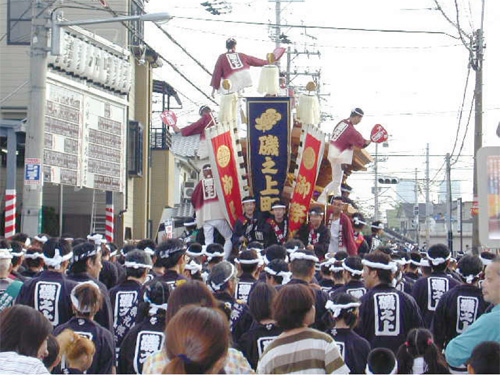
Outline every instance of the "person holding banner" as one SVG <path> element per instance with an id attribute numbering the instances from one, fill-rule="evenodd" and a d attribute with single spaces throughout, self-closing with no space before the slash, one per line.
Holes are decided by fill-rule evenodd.
<path id="1" fill-rule="evenodd" d="M 371 142 L 371 140 L 365 140 L 361 134 L 353 126 L 360 123 L 365 113 L 358 107 L 352 110 L 349 118 L 343 120 L 336 125 L 334 129 L 331 137 L 329 146 L 328 159 L 331 165 L 332 171 L 332 180 L 324 189 L 318 200 L 319 203 L 326 204 L 329 193 L 331 192 L 335 195 L 341 195 L 340 187 L 343 179 L 343 173 L 342 164 L 351 164 L 353 156 L 353 147 L 366 148 Z"/>
<path id="2" fill-rule="evenodd" d="M 256 201 L 253 196 L 249 196 L 242 199 L 243 210 L 244 212 L 242 216 L 238 218 L 235 224 L 232 239 L 232 243 L 234 247 L 238 248 L 242 245 L 247 245 L 252 242 L 256 241 L 263 242 L 263 234 L 260 228 L 260 216 L 256 211 Z"/>
<path id="3" fill-rule="evenodd" d="M 348 216 L 343 213 L 342 210 L 344 204 L 342 196 L 335 196 L 332 203 L 333 209 L 333 216 L 331 222 L 330 232 L 331 236 L 328 251 L 330 253 L 336 253 L 339 251 L 346 251 L 350 255 L 357 255 L 358 251 L 354 238 L 354 234 L 351 221 Z"/>
<path id="4" fill-rule="evenodd" d="M 224 248 L 224 258 L 227 259 L 230 255 L 232 251 L 232 244 L 231 239 L 232 235 L 232 231 L 224 215 L 222 204 L 218 198 L 215 186 L 215 181 L 212 174 L 212 170 L 209 164 L 203 165 L 203 178 L 196 186 L 191 198 L 193 206 L 196 212 L 196 217 L 198 228 L 203 228 L 205 239 L 205 246 L 214 243 L 214 230 L 217 229 L 219 233 L 225 238 Z"/>
<path id="5" fill-rule="evenodd" d="M 330 241 L 330 233 L 323 221 L 324 213 L 320 207 L 312 207 L 309 212 L 309 223 L 303 224 L 297 233 L 296 238 L 300 239 L 305 245 L 308 250 L 314 251 L 317 257 L 322 261 L 327 253 Z"/>
<path id="6" fill-rule="evenodd" d="M 271 209 L 272 217 L 267 219 L 263 226 L 264 246 L 266 248 L 272 245 L 278 244 L 283 245 L 287 242 L 289 234 L 289 222 L 285 215 L 286 213 L 286 205 L 279 201 L 272 204 Z"/>
<path id="7" fill-rule="evenodd" d="M 216 90 L 219 90 L 223 79 L 230 79 L 232 86 L 232 92 L 238 92 L 245 88 L 252 86 L 252 80 L 249 70 L 251 66 L 259 67 L 269 64 L 269 61 L 236 52 L 237 41 L 233 38 L 226 39 L 226 46 L 227 52 L 219 56 L 214 69 L 210 85 L 213 89 L 211 94 L 214 98 Z"/>

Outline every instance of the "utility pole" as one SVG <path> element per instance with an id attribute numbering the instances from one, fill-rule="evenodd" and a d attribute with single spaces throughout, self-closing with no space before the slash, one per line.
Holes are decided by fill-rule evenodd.
<path id="1" fill-rule="evenodd" d="M 418 198 L 418 170 L 419 169 L 415 168 L 415 192 L 414 190 L 415 196 L 415 210 L 414 208 L 416 224 L 415 222 L 416 232 L 416 237 L 417 247 L 420 247 L 420 228 L 419 215 L 420 217 Z"/>
<path id="2" fill-rule="evenodd" d="M 482 0 L 481 25 L 480 29 L 476 31 L 475 40 L 475 49 L 476 55 L 474 60 L 473 67 L 476 73 L 476 77 L 474 97 L 475 107 L 475 120 L 474 143 L 474 160 L 473 183 L 473 195 L 474 205 L 478 200 L 478 190 L 477 157 L 478 150 L 482 147 L 482 97 L 483 75 L 483 70 L 484 46 L 483 33 L 484 23 L 485 1 Z M 473 254 L 478 254 L 480 245 L 478 230 L 479 226 L 478 215 L 473 215 L 472 249 Z"/>
<path id="3" fill-rule="evenodd" d="M 25 159 L 38 159 L 40 162 L 40 177 L 43 182 L 43 155 L 45 128 L 46 91 L 47 62 L 49 19 L 50 10 L 46 1 L 34 1 L 32 7 L 32 22 L 30 56 L 30 81 L 31 87 L 26 134 Z M 22 221 L 22 231 L 31 236 L 41 233 L 43 193 L 42 183 L 35 185 L 24 185 L 23 198 Z"/>
<path id="4" fill-rule="evenodd" d="M 459 198 L 457 198 L 457 206 L 459 222 L 460 240 L 460 247 L 459 251 L 463 253 L 464 252 L 463 247 L 463 217 L 462 213 L 463 207 L 463 202 L 461 197 Z"/>
<path id="5" fill-rule="evenodd" d="M 425 219 L 426 231 L 426 243 L 427 247 L 429 246 L 430 242 L 430 218 L 431 212 L 430 197 L 430 160 L 429 156 L 430 152 L 429 143 L 427 143 L 426 150 L 426 215 Z"/>
<path id="6" fill-rule="evenodd" d="M 447 206 L 447 231 L 448 245 L 449 251 L 453 253 L 453 243 L 452 220 L 452 201 L 451 178 L 451 170 L 450 155 L 448 152 L 446 155 L 446 173 L 447 179 L 446 183 L 447 191 L 447 200 L 446 198 Z"/>
<path id="7" fill-rule="evenodd" d="M 375 149 L 374 170 L 374 177 L 375 175 L 374 182 L 374 221 L 377 221 L 379 218 L 378 196 L 378 143 L 375 143 Z"/>
<path id="8" fill-rule="evenodd" d="M 279 48 L 281 44 L 280 42 L 281 28 L 280 29 L 281 23 L 281 1 L 279 0 L 275 0 L 275 4 L 276 22 L 276 37 L 275 44 L 276 48 Z"/>

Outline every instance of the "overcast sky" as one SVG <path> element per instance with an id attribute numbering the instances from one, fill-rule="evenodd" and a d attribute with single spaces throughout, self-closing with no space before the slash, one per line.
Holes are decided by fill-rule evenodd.
<path id="1" fill-rule="evenodd" d="M 321 57 L 297 57 L 293 64 L 294 69 L 314 71 L 322 69 L 322 110 L 333 117 L 320 126 L 328 133 L 338 121 L 348 116 L 352 107 L 361 107 L 366 114 L 358 129 L 367 139 L 374 124 L 381 123 L 390 133 L 389 148 L 379 147 L 379 153 L 386 155 L 417 155 L 408 157 L 391 156 L 379 164 L 379 174 L 406 179 L 413 179 L 417 167 L 422 191 L 419 200 L 424 203 L 425 147 L 429 142 L 432 155 L 442 155 L 452 151 L 456 136 L 459 109 L 462 102 L 468 67 L 468 52 L 459 40 L 444 35 L 401 33 L 375 33 L 294 28 L 281 29 L 293 43 L 291 47 L 301 51 L 320 51 Z M 356 28 L 440 31 L 457 36 L 457 32 L 435 8 L 434 0 L 306 0 L 301 3 L 282 3 L 282 23 Z M 262 58 L 274 48 L 268 27 L 179 19 L 174 19 L 162 26 L 211 72 L 218 55 L 225 51 L 225 41 L 229 36 L 238 39 L 238 50 Z M 500 145 L 500 140 L 495 134 L 500 118 L 500 22 L 500 1 L 486 0 L 485 29 L 486 44 L 484 72 L 483 125 L 483 145 Z M 150 0 L 146 9 L 151 12 L 166 11 L 174 15 L 209 19 L 275 23 L 275 4 L 264 0 L 228 0 L 233 6 L 232 13 L 220 16 L 211 16 L 200 4 L 203 0 Z M 146 39 L 206 93 L 210 93 L 210 76 L 153 26 L 149 25 L 146 29 Z M 184 108 L 176 111 L 181 126 L 196 119 L 199 105 L 208 103 L 206 99 L 170 68 L 155 69 L 155 78 L 167 81 L 182 93 Z M 463 200 L 472 200 L 472 183 L 474 116 L 473 112 L 461 156 L 453 167 L 451 179 L 460 181 Z M 461 27 L 469 34 L 480 26 L 481 0 L 458 0 Z M 358 172 L 348 179 L 355 190 L 354 197 L 368 206 L 374 202 L 371 190 L 374 170 L 370 167 L 367 172 Z M 455 153 L 459 151 L 466 127 L 474 87 L 475 73 L 471 70 L 463 117 Z M 446 13 L 456 22 L 455 0 L 438 0 Z M 445 173 L 444 167 L 437 176 L 431 190 L 431 197 L 435 200 Z M 444 157 L 431 157 L 430 176 L 434 177 L 443 163 Z M 390 188 L 381 200 L 385 209 L 398 198 Z M 258 69 L 253 69 L 254 84 L 258 81 Z M 306 82 L 307 78 L 298 77 L 294 83 Z M 367 150 L 373 155 L 376 147 L 372 144 Z"/>

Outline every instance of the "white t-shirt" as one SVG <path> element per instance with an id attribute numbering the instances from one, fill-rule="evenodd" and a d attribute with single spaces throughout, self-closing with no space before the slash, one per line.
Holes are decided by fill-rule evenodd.
<path id="1" fill-rule="evenodd" d="M 328 252 L 331 253 L 335 253 L 339 251 L 339 246 L 340 226 L 340 217 L 336 220 L 332 221 L 330 229 L 331 235 L 331 237 Z"/>
<path id="2" fill-rule="evenodd" d="M 50 374 L 43 364 L 41 360 L 37 358 L 21 355 L 16 352 L 0 352 L 0 373 L 8 375 L 30 374 L 37 375 L 50 375 Z"/>

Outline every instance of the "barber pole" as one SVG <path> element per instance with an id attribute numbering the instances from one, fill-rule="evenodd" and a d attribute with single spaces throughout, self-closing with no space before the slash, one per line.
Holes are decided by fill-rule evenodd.
<path id="1" fill-rule="evenodd" d="M 105 231 L 105 235 L 107 242 L 114 242 L 114 208 L 113 204 L 107 204 L 106 207 L 106 218 Z"/>
<path id="2" fill-rule="evenodd" d="M 16 189 L 6 189 L 5 202 L 5 238 L 10 239 L 16 232 Z"/>

